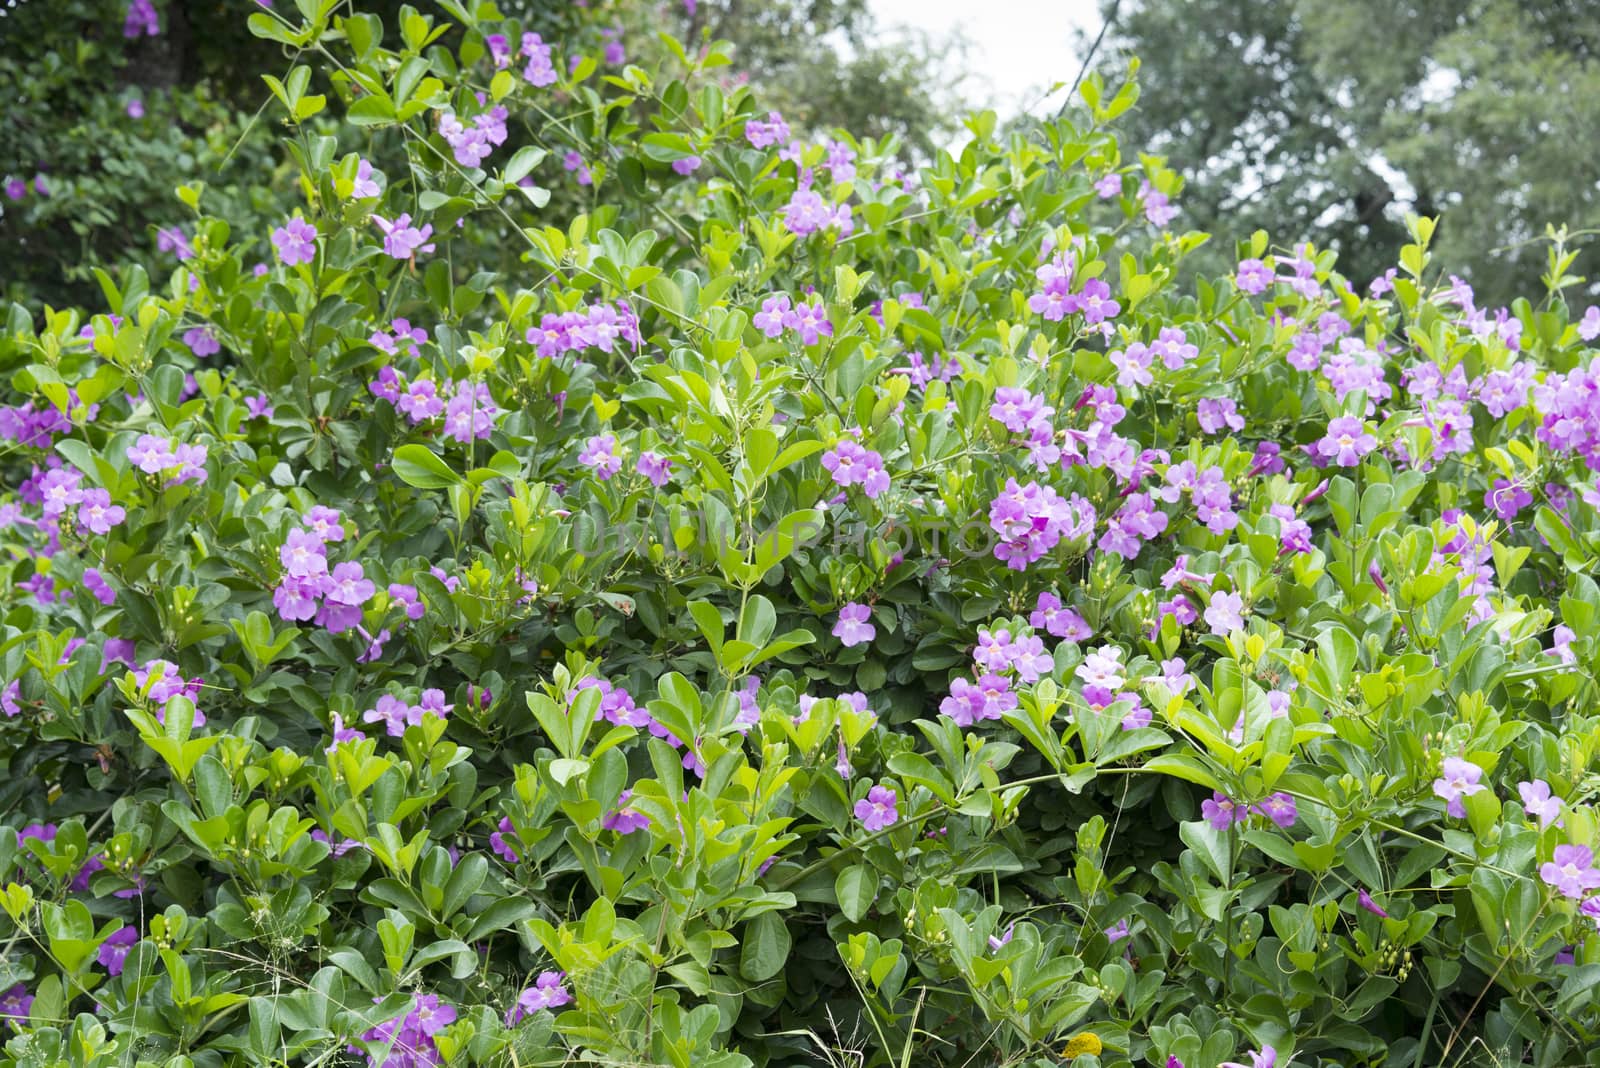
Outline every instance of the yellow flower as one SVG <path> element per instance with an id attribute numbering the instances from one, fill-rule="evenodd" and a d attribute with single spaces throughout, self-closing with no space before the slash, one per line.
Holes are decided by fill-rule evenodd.
<path id="1" fill-rule="evenodd" d="M 1069 1040 L 1063 1050 L 1063 1059 L 1070 1061 L 1084 1054 L 1099 1056 L 1103 1050 L 1103 1044 L 1098 1035 L 1093 1032 L 1086 1031 L 1078 1034 Z"/>

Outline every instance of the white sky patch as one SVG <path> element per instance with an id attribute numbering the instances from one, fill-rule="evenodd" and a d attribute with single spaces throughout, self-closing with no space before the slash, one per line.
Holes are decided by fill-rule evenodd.
<path id="1" fill-rule="evenodd" d="M 1071 83 L 1082 61 L 1074 42 L 1075 29 L 1099 30 L 1100 20 L 1096 0 L 870 0 L 870 8 L 886 32 L 900 25 L 916 27 L 936 36 L 953 36 L 968 42 L 967 80 L 962 89 L 974 106 L 992 106 L 1004 117 L 1026 110 L 1044 115 L 1051 104 L 1059 108 L 1065 89 L 1046 99 L 1042 99 L 1053 82 Z"/>

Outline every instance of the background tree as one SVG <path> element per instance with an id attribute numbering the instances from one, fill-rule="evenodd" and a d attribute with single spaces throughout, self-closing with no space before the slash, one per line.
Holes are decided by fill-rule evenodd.
<path id="1" fill-rule="evenodd" d="M 1220 0 L 1104 0 L 1102 14 L 1114 20 L 1095 62 L 1108 72 L 1120 69 L 1133 54 L 1142 58 L 1140 107 L 1126 119 L 1133 140 L 1165 154 L 1188 181 L 1181 204 L 1194 225 L 1225 237 L 1256 229 L 1299 233 L 1340 251 L 1342 269 L 1358 280 L 1372 277 L 1392 263 L 1405 211 L 1443 215 L 1435 243 L 1441 259 L 1461 268 L 1485 302 L 1506 300 L 1512 292 L 1536 292 L 1546 256 L 1538 240 L 1551 222 L 1579 229 L 1600 226 L 1600 162 L 1592 150 L 1593 131 L 1600 128 L 1600 6 L 1563 0 L 1353 0 L 1339 5 L 1303 0 L 1279 4 L 1238 4 Z M 1232 251 L 1225 241 L 1209 250 L 1210 267 Z"/>
<path id="2" fill-rule="evenodd" d="M 261 10 L 253 0 L 151 0 L 154 23 L 128 17 L 144 5 L 128 0 L 23 0 L 0 14 L 0 85 L 17 86 L 0 127 L 0 247 L 23 251 L 0 265 L 0 296 L 36 305 L 94 304 L 100 296 L 93 270 L 176 253 L 159 235 L 193 214 L 173 197 L 178 185 L 204 182 L 209 208 L 252 230 L 284 213 L 296 194 L 290 171 L 272 162 L 281 127 L 256 115 L 269 94 L 258 72 L 288 70 L 281 47 L 249 33 L 245 17 Z M 610 44 L 621 45 L 621 64 L 660 53 L 662 30 L 694 45 L 731 40 L 734 65 L 725 69 L 730 84 L 755 78 L 797 131 L 843 128 L 858 137 L 898 136 L 907 156 L 926 156 L 959 114 L 952 46 L 915 33 L 886 39 L 875 28 L 865 0 L 665 0 L 611 0 L 582 7 L 529 0 L 502 0 L 501 10 L 523 27 L 599 57 Z M 384 166 L 401 145 L 381 138 L 358 141 L 320 118 L 310 125 L 319 136 L 339 136 Z M 358 7 L 395 27 L 402 0 L 360 0 Z M 458 30 L 440 45 L 459 44 Z M 577 195 L 563 184 L 555 195 Z"/>

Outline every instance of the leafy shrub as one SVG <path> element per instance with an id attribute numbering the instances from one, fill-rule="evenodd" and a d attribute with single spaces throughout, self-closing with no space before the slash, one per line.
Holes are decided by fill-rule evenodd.
<path id="1" fill-rule="evenodd" d="M 271 85 L 302 200 L 291 215 L 239 228 L 187 189 L 189 256 L 157 283 L 139 268 L 101 277 L 104 310 L 11 308 L 0 351 L 9 379 L 3 685 L 0 998 L 7 1065 L 366 1063 L 872 1064 L 1589 1063 L 1596 1028 L 1595 686 L 1598 415 L 1589 352 L 1600 310 L 1568 316 L 1569 253 L 1553 249 L 1546 299 L 1488 311 L 1429 266 L 1427 219 L 1370 294 L 1353 293 L 1325 251 L 1242 241 L 1237 274 L 1176 292 L 1172 272 L 1205 236 L 1169 232 L 1181 191 L 1158 158 L 1125 159 L 1109 126 L 1137 94 L 1089 79 L 1078 112 L 1004 138 L 979 114 L 966 147 L 904 175 L 888 142 L 796 142 L 755 96 L 715 85 L 718 46 L 646 69 L 529 36 L 483 1 L 385 21 L 309 1 L 249 19 L 294 58 Z M 405 165 L 379 166 L 308 125 L 337 110 L 349 128 L 389 138 Z M 550 187 L 582 190 L 586 212 L 554 215 Z"/>

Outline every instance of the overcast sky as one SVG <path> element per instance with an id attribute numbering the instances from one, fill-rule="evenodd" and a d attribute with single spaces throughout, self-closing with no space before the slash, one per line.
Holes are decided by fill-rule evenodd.
<path id="1" fill-rule="evenodd" d="M 1094 0 L 869 0 L 880 23 L 886 27 L 902 24 L 921 28 L 937 35 L 953 34 L 968 41 L 971 80 L 965 90 L 976 104 L 983 95 L 1002 113 L 1011 113 L 1036 103 L 1052 82 L 1072 82 L 1081 60 L 1074 47 L 1074 28 L 1099 28 L 1098 7 Z"/>

